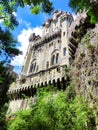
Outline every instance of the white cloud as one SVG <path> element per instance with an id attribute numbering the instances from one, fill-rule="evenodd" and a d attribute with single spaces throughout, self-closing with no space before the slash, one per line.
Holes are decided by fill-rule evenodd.
<path id="1" fill-rule="evenodd" d="M 16 18 L 17 14 L 16 12 L 15 12 L 12 13 Z"/>
<path id="2" fill-rule="evenodd" d="M 31 23 L 26 21 L 21 18 L 18 18 L 18 19 L 19 24 L 23 24 L 22 25 L 24 24 L 27 28 L 29 28 L 31 27 Z"/>
<path id="3" fill-rule="evenodd" d="M 18 18 L 19 25 L 20 24 L 22 24 L 23 20 L 22 18 Z"/>
<path id="4" fill-rule="evenodd" d="M 42 28 L 40 27 L 37 27 L 33 28 L 23 29 L 21 32 L 18 36 L 18 41 L 22 44 L 20 45 L 22 46 L 18 47 L 21 52 L 22 50 L 23 54 L 15 57 L 14 60 L 11 61 L 11 64 L 14 66 L 22 66 L 25 54 L 26 54 L 27 48 L 29 44 L 29 41 L 28 40 L 30 36 L 32 33 L 39 34 L 41 37 L 42 32 Z"/>
<path id="5" fill-rule="evenodd" d="M 5 19 L 0 19 L 0 23 L 2 23 L 4 20 Z"/>

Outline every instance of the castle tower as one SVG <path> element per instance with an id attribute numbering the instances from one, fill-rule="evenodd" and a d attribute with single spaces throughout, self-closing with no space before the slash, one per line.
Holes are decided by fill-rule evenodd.
<path id="1" fill-rule="evenodd" d="M 37 37 L 34 33 L 30 36 L 29 41 L 30 44 L 29 44 L 28 48 L 24 61 L 23 67 L 21 73 L 21 75 L 29 77 L 31 75 L 33 75 L 41 71 L 44 71 L 48 69 L 58 65 L 60 66 L 67 65 L 68 67 L 69 63 L 69 59 L 68 46 L 68 29 L 70 25 L 73 20 L 73 19 L 72 15 L 61 11 L 55 11 L 53 14 L 52 18 L 46 20 L 46 21 L 43 25 L 43 30 L 42 37 L 41 37 L 38 35 Z"/>

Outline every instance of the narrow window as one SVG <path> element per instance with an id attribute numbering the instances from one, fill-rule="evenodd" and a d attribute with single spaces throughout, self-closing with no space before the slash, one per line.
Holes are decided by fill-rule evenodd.
<path id="1" fill-rule="evenodd" d="M 60 43 L 60 40 L 58 40 L 58 43 Z"/>
<path id="2" fill-rule="evenodd" d="M 56 59 L 56 63 L 60 62 L 59 61 L 59 54 L 57 52 Z"/>
<path id="3" fill-rule="evenodd" d="M 49 47 L 51 47 L 51 44 L 49 44 Z"/>
<path id="4" fill-rule="evenodd" d="M 51 46 L 53 46 L 53 42 L 52 41 Z"/>
<path id="5" fill-rule="evenodd" d="M 55 63 L 55 55 L 53 55 L 51 60 L 51 64 L 54 65 Z"/>
<path id="6" fill-rule="evenodd" d="M 29 72 L 31 73 L 33 70 L 33 66 L 34 68 L 33 64 L 31 64 Z"/>
<path id="7" fill-rule="evenodd" d="M 47 70 L 49 67 L 49 62 L 47 62 L 46 67 Z"/>
<path id="8" fill-rule="evenodd" d="M 63 32 L 63 36 L 65 36 L 65 32 Z"/>
<path id="9" fill-rule="evenodd" d="M 66 48 L 64 48 L 63 50 L 63 54 L 65 57 L 66 53 Z"/>
<path id="10" fill-rule="evenodd" d="M 37 73 L 38 71 L 39 66 L 37 64 L 36 71 Z"/>
<path id="11" fill-rule="evenodd" d="M 33 72 L 34 72 L 36 68 L 36 61 L 34 65 Z"/>

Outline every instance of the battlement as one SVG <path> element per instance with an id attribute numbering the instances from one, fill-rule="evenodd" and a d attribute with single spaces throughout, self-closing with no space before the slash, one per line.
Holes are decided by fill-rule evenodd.
<path id="1" fill-rule="evenodd" d="M 41 37 L 40 36 L 35 34 L 34 32 L 33 34 L 31 34 L 29 38 L 29 42 L 33 42 L 32 41 L 34 42 L 41 39 Z"/>

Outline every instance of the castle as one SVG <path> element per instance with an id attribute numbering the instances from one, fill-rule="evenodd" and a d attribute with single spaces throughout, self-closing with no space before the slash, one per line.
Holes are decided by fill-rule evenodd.
<path id="1" fill-rule="evenodd" d="M 60 87 L 60 83 L 62 82 L 64 84 L 66 80 L 65 66 L 69 66 L 71 57 L 69 51 L 70 51 L 69 47 L 69 43 L 68 32 L 70 26 L 73 20 L 73 16 L 69 13 L 64 12 L 60 11 L 54 11 L 53 16 L 49 19 L 47 19 L 45 23 L 41 26 L 43 26 L 43 30 L 42 37 L 33 33 L 30 37 L 29 40 L 29 44 L 26 55 L 25 56 L 24 61 L 21 72 L 19 77 L 11 86 L 8 92 L 9 98 L 10 96 L 10 101 L 9 108 L 8 112 L 14 112 L 18 109 L 22 108 L 23 109 L 27 109 L 28 107 L 28 99 L 24 99 L 23 94 L 30 97 L 34 103 L 35 98 L 33 98 L 36 92 L 36 87 L 45 86 L 48 84 L 58 84 L 58 87 Z"/>

